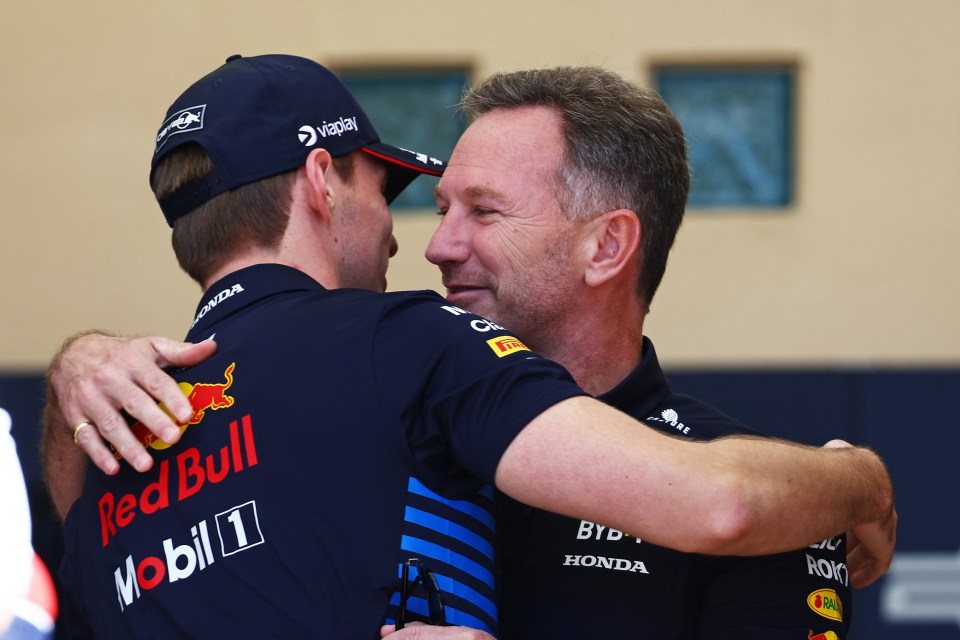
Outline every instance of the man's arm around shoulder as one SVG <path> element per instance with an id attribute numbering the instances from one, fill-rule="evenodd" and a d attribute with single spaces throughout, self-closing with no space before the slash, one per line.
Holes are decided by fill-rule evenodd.
<path id="1" fill-rule="evenodd" d="M 896 522 L 891 482 L 885 466 L 876 454 L 863 448 L 822 449 L 767 439 L 736 436 L 703 443 L 666 436 L 593 399 L 580 397 L 559 402 L 536 418 L 511 442 L 496 471 L 496 485 L 512 497 L 537 507 L 575 517 L 602 522 L 652 542 L 684 551 L 723 555 L 757 555 L 797 549 L 845 530 L 868 532 L 859 540 L 869 568 L 863 578 L 873 580 L 886 570 L 892 558 Z M 827 496 L 820 490 L 824 485 L 836 488 Z"/>

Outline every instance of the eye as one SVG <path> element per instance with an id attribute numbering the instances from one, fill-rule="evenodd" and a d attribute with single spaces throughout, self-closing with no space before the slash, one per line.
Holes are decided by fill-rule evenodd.
<path id="1" fill-rule="evenodd" d="M 436 215 L 443 217 L 447 214 L 448 210 L 448 208 L 444 207 L 438 209 L 438 211 L 436 211 Z"/>

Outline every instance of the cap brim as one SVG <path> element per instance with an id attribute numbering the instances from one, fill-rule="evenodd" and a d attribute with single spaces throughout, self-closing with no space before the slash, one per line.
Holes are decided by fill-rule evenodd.
<path id="1" fill-rule="evenodd" d="M 446 162 L 420 153 L 392 146 L 381 142 L 364 145 L 360 150 L 365 152 L 387 163 L 388 174 L 384 194 L 388 204 L 394 200 L 415 178 L 422 174 L 440 176 L 446 167 Z"/>

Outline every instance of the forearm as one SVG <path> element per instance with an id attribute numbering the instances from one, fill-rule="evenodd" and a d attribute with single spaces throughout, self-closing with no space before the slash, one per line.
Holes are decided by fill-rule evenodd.
<path id="1" fill-rule="evenodd" d="M 621 412 L 586 398 L 574 398 L 555 405 L 536 418 L 514 439 L 502 457 L 496 473 L 496 485 L 513 498 L 536 507 L 580 519 L 602 523 L 649 542 L 687 552 L 718 553 L 743 531 L 743 523 L 752 512 L 743 508 L 757 499 L 746 492 L 751 483 L 743 481 L 745 474 L 736 468 L 732 452 L 714 456 L 706 444 L 670 437 L 638 423 Z"/>
<path id="2" fill-rule="evenodd" d="M 707 443 L 706 447 L 724 469 L 722 474 L 732 495 L 740 495 L 741 505 L 733 509 L 743 517 L 734 519 L 728 542 L 710 553 L 749 555 L 782 551 L 784 547 L 797 548 L 850 529 L 863 523 L 880 523 L 889 518 L 893 509 L 893 490 L 885 465 L 874 452 L 861 448 L 825 449 L 760 438 L 732 437 Z"/>
<path id="3" fill-rule="evenodd" d="M 879 521 L 892 505 L 891 491 L 885 467 L 873 453 L 856 449 L 818 449 L 760 438 L 732 438 L 703 443 L 670 437 L 646 427 L 612 409 L 580 397 L 553 406 L 530 423 L 511 443 L 497 467 L 497 485 L 506 493 L 525 503 L 569 516 L 601 522 L 657 544 L 695 553 L 754 555 L 796 549 L 845 530 L 858 523 Z M 881 553 L 892 553 L 892 545 Z"/>

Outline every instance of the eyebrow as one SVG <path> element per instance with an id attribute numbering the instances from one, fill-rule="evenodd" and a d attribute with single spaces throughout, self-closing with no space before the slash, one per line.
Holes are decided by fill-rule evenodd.
<path id="1" fill-rule="evenodd" d="M 475 198 L 480 197 L 488 197 L 500 201 L 504 200 L 505 196 L 500 192 L 492 188 L 484 186 L 473 186 L 465 189 L 465 193 L 470 196 Z M 434 187 L 433 191 L 435 198 L 443 199 L 439 184 Z"/>

